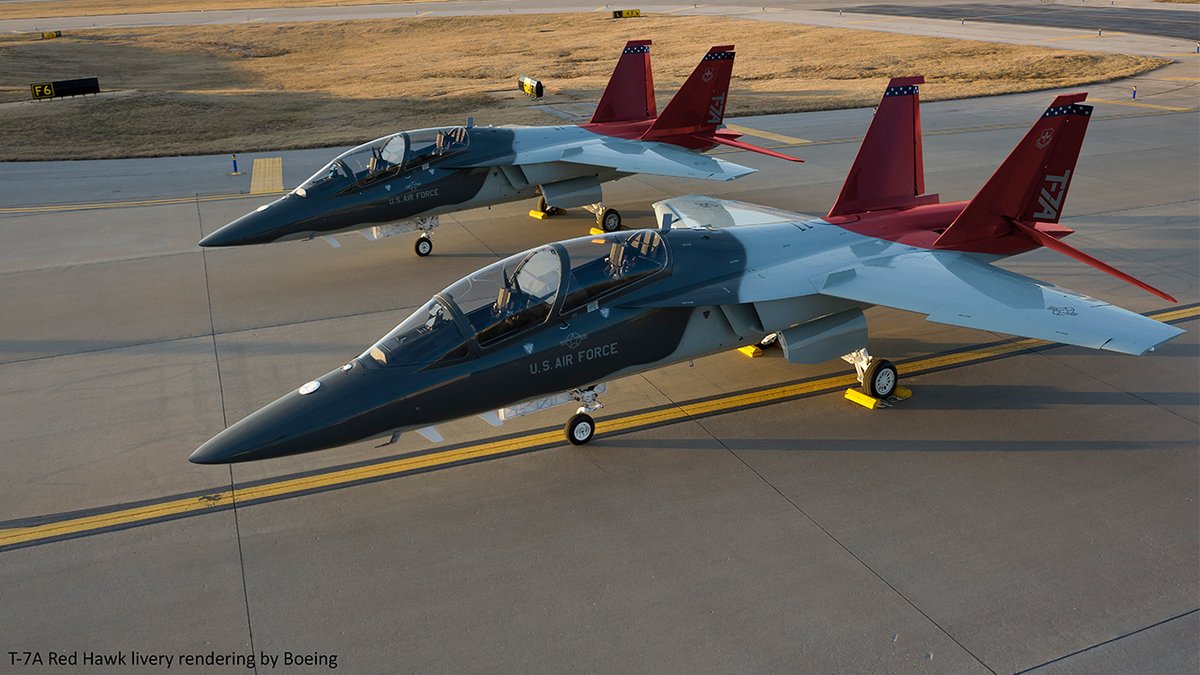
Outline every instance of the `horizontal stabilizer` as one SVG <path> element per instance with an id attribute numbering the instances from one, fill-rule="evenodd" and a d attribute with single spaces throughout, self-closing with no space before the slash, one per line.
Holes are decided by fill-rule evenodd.
<path id="1" fill-rule="evenodd" d="M 1043 232 L 1019 222 L 1014 221 L 1014 225 L 1021 231 L 1038 243 L 1102 271 L 1149 292 L 1172 303 L 1177 303 L 1176 299 L 1168 294 L 1125 273 Z"/>
<path id="2" fill-rule="evenodd" d="M 803 159 L 794 157 L 775 151 L 731 138 L 725 135 L 715 134 L 708 135 L 694 134 L 693 137 L 702 141 L 707 141 L 761 154 L 789 161 L 804 163 Z"/>

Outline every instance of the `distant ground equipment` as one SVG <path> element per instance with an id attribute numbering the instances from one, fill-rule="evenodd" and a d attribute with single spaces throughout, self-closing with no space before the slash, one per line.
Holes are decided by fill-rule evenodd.
<path id="1" fill-rule="evenodd" d="M 98 94 L 100 89 L 97 77 L 92 77 L 30 84 L 32 99 L 47 99 L 90 94 Z"/>
<path id="2" fill-rule="evenodd" d="M 530 77 L 525 75 L 518 76 L 518 87 L 520 91 L 533 98 L 541 98 L 544 94 L 544 90 L 543 83 L 539 80 Z"/>

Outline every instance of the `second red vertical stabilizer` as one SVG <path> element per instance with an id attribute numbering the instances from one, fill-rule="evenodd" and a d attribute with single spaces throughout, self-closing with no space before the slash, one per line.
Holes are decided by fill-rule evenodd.
<path id="1" fill-rule="evenodd" d="M 903 208 L 937 201 L 936 196 L 925 196 L 919 104 L 919 85 L 924 83 L 923 76 L 892 78 L 886 89 L 839 196 L 829 213 L 829 218 L 883 209 Z"/>
<path id="2" fill-rule="evenodd" d="M 630 40 L 625 46 L 592 118 L 591 123 L 639 121 L 656 117 L 657 113 L 650 55 L 651 40 Z"/>

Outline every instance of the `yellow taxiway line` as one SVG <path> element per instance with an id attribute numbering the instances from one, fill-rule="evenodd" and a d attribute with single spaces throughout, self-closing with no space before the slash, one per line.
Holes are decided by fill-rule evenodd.
<path id="1" fill-rule="evenodd" d="M 516 452 L 561 444 L 561 431 L 556 429 L 414 456 L 408 456 L 349 468 L 335 469 L 233 489 L 218 489 L 208 493 L 176 498 L 167 498 L 159 502 L 76 517 L 65 516 L 29 526 L 0 529 L 0 550 L 114 528 L 124 528 L 204 512 L 250 503 L 406 474 L 412 472 L 497 457 Z M 632 413 L 600 421 L 597 426 L 598 434 L 628 431 L 821 393 L 837 393 L 857 383 L 853 375 L 847 374 L 772 387 L 649 411 Z M 933 355 L 903 364 L 905 375 L 915 375 L 949 367 L 979 362 L 1050 344 L 1042 340 L 1018 339 L 960 352 Z M 1163 322 L 1200 317 L 1200 305 L 1152 313 L 1150 317 Z"/>
<path id="2" fill-rule="evenodd" d="M 81 203 L 8 207 L 0 208 L 0 214 L 27 214 L 51 212 L 60 212 L 103 209 L 111 209 L 148 206 L 175 205 L 189 203 L 219 201 L 263 196 L 256 194 L 237 193 L 239 194 L 197 195 L 150 199 L 107 202 Z"/>

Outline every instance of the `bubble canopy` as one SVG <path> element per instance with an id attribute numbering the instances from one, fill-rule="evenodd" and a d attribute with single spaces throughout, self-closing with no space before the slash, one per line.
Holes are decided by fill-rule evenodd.
<path id="1" fill-rule="evenodd" d="M 385 136 L 353 148 L 339 155 L 302 183 L 295 192 L 302 197 L 309 193 L 330 190 L 339 191 L 348 187 L 372 182 L 380 178 L 423 166 L 467 149 L 470 143 L 470 130 L 465 127 L 446 127 L 414 130 Z"/>
<path id="2" fill-rule="evenodd" d="M 360 357 L 366 367 L 422 366 L 458 361 L 478 350 L 487 350 L 547 322 L 553 316 L 564 316 L 594 308 L 602 302 L 669 268 L 669 252 L 664 239 L 654 229 L 629 232 L 619 232 L 546 245 L 505 259 L 481 269 L 456 282 L 427 302 Z"/>

